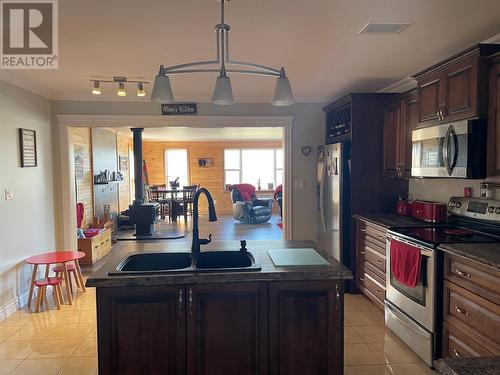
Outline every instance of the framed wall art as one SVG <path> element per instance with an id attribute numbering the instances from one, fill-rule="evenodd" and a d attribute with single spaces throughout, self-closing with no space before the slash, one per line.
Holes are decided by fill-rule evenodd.
<path id="1" fill-rule="evenodd" d="M 36 135 L 36 131 L 27 129 L 23 129 L 19 129 L 20 147 L 20 155 L 21 167 L 37 167 L 37 154 Z"/>

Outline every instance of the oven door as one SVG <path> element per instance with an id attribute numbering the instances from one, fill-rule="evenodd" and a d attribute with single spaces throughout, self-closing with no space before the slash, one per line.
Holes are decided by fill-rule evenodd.
<path id="1" fill-rule="evenodd" d="M 387 239 L 386 274 L 386 282 L 387 286 L 386 293 L 386 299 L 406 315 L 425 328 L 431 333 L 435 331 L 435 316 L 434 312 L 435 300 L 435 292 L 436 262 L 435 252 L 431 249 L 415 244 L 392 235 L 388 234 Z M 399 241 L 418 248 L 421 253 L 421 269 L 418 283 L 415 288 L 410 288 L 398 282 L 392 275 L 391 268 L 390 253 L 391 241 Z"/>
<path id="2" fill-rule="evenodd" d="M 467 177 L 469 126 L 467 120 L 454 123 L 435 126 L 416 130 L 412 132 L 412 176 L 421 177 L 448 177 L 463 178 Z"/>

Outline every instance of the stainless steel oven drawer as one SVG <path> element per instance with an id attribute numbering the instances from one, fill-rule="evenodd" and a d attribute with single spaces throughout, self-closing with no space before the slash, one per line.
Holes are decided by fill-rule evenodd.
<path id="1" fill-rule="evenodd" d="M 433 358 L 433 334 L 429 332 L 408 317 L 387 301 L 385 303 L 385 325 L 404 342 L 431 367 Z"/>

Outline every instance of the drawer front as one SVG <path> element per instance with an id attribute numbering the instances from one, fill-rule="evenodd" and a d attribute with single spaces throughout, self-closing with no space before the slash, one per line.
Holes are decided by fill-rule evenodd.
<path id="1" fill-rule="evenodd" d="M 358 237 L 363 239 L 364 241 L 369 242 L 378 250 L 385 254 L 386 239 L 386 235 L 387 231 L 385 228 L 373 224 L 358 220 L 357 233 Z"/>
<path id="2" fill-rule="evenodd" d="M 364 253 L 365 261 L 369 263 L 377 269 L 381 271 L 385 276 L 386 268 L 386 260 L 385 262 L 386 257 L 379 252 L 374 249 L 367 244 L 364 249 L 365 255 Z"/>
<path id="3" fill-rule="evenodd" d="M 500 304 L 500 289 L 499 285 L 500 277 L 500 272 L 490 268 L 449 254 L 445 254 L 445 277 L 446 279 L 488 299 L 497 304 Z"/>
<path id="4" fill-rule="evenodd" d="M 456 285 L 449 282 L 445 282 L 445 311 L 446 315 L 445 320 L 448 321 L 454 318 L 460 321 L 478 332 L 494 341 L 496 344 L 500 343 L 500 329 L 492 329 L 492 327 L 500 327 L 500 306 L 495 304 Z"/>
<path id="5" fill-rule="evenodd" d="M 479 357 L 482 356 L 491 356 L 495 354 L 492 353 L 462 333 L 451 325 L 444 323 L 443 328 L 443 356 L 447 358 Z"/>
<path id="6" fill-rule="evenodd" d="M 385 286 L 384 281 L 378 277 L 375 273 L 371 272 L 368 268 L 363 268 L 359 274 L 359 285 L 364 291 L 369 293 L 368 297 L 370 297 L 383 306 L 385 298 Z"/>

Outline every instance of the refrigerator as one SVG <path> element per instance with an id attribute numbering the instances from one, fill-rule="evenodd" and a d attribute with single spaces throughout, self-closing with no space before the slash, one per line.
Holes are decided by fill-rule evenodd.
<path id="1" fill-rule="evenodd" d="M 350 154 L 350 142 L 346 141 L 327 145 L 318 146 L 317 174 L 317 203 L 318 201 L 317 239 L 318 245 L 341 263 L 350 268 L 350 229 L 351 223 L 350 190 L 351 179 L 350 168 L 351 163 Z"/>

